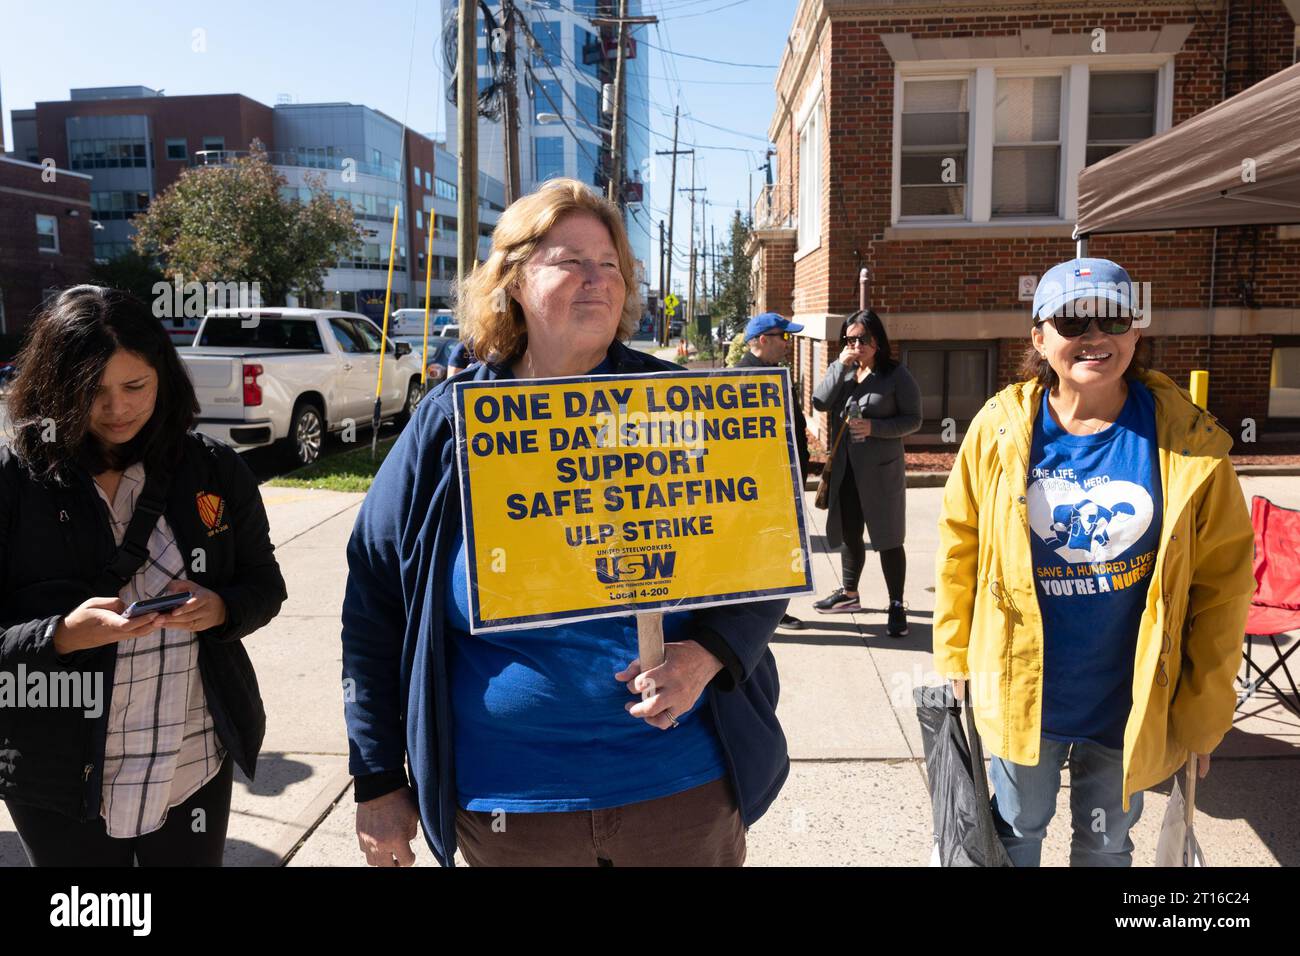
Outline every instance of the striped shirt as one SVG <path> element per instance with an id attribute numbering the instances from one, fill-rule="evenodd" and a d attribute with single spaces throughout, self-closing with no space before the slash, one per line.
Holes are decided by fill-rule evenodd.
<path id="1" fill-rule="evenodd" d="M 196 632 L 162 628 L 118 643 L 105 750 L 101 811 L 109 837 L 126 838 L 149 833 L 163 826 L 168 810 L 184 801 L 219 772 L 225 752 L 216 735 L 202 686 L 198 662 L 199 642 Z M 161 515 L 148 541 L 149 558 L 118 595 L 125 604 L 162 595 L 172 581 L 186 579 L 184 559 L 165 517 Z M 115 541 L 120 547 L 145 480 L 144 466 L 138 462 L 124 471 L 112 502 L 97 482 L 95 488 L 107 507 Z"/>

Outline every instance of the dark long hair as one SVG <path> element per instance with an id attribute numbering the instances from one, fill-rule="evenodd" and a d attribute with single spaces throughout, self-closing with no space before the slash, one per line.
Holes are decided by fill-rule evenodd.
<path id="1" fill-rule="evenodd" d="M 853 312 L 845 318 L 840 328 L 838 342 L 843 342 L 849 327 L 856 324 L 863 325 L 877 346 L 877 350 L 873 370 L 877 374 L 884 375 L 892 371 L 899 364 L 894 356 L 887 332 L 880 317 L 871 308 Z"/>
<path id="2" fill-rule="evenodd" d="M 165 329 L 142 301 L 127 292 L 91 285 L 79 285 L 63 291 L 36 319 L 15 361 L 18 369 L 8 401 L 15 430 L 14 451 L 36 478 L 67 482 L 72 465 L 79 465 L 92 475 L 143 461 L 147 469 L 175 467 L 182 453 L 185 434 L 193 427 L 199 408 L 193 386 Z M 138 354 L 159 375 L 154 414 L 132 440 L 116 449 L 105 448 L 89 431 L 91 410 L 107 364 L 119 348 Z"/>

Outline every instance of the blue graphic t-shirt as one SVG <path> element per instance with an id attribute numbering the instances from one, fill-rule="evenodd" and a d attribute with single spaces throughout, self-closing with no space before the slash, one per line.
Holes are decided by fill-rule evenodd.
<path id="1" fill-rule="evenodd" d="M 637 626 L 634 615 L 510 631 L 470 634 L 464 536 L 454 546 L 453 570 L 447 586 L 456 787 L 460 806 L 473 811 L 548 812 L 603 809 L 675 794 L 720 778 L 726 769 L 705 691 L 691 710 L 678 716 L 679 726 L 665 732 L 625 713 L 625 704 L 638 700 L 613 675 L 638 656 Z M 690 612 L 664 614 L 664 642 L 686 640 Z"/>
<path id="2" fill-rule="evenodd" d="M 1042 733 L 1051 739 L 1092 742 L 1120 749 L 1131 704 L 1131 691 L 1138 627 L 1144 609 L 1160 533 L 1163 500 L 1158 464 L 1154 398 L 1143 384 L 1130 381 L 1127 400 L 1117 421 L 1096 435 L 1072 435 L 1063 430 L 1049 410 L 1046 390 L 1034 424 L 1027 501 L 1037 595 L 1044 626 Z"/>

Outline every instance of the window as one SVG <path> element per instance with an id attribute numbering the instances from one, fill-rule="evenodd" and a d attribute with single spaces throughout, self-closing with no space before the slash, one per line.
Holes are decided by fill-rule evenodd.
<path id="1" fill-rule="evenodd" d="M 580 71 L 595 78 L 600 78 L 600 66 L 604 59 L 604 49 L 600 38 L 579 26 L 574 25 L 574 59 Z"/>
<path id="2" fill-rule="evenodd" d="M 561 83 L 553 80 L 539 80 L 534 83 L 534 120 L 536 120 L 536 114 L 543 112 L 552 112 L 564 117 L 564 100 Z"/>
<path id="3" fill-rule="evenodd" d="M 383 165 L 382 152 L 376 148 L 371 148 L 371 164 L 377 167 Z"/>
<path id="4" fill-rule="evenodd" d="M 1158 75 L 1156 71 L 1134 72 L 1092 72 L 1089 77 L 1088 124 L 1085 165 L 1090 165 L 1154 134 Z"/>
<path id="5" fill-rule="evenodd" d="M 800 252 L 816 248 L 820 243 L 821 163 L 822 150 L 821 146 L 822 104 L 820 99 L 810 113 L 799 135 L 798 230 L 798 246 Z"/>
<path id="6" fill-rule="evenodd" d="M 416 211 L 416 223 L 417 229 L 424 229 L 422 211 L 418 209 Z"/>
<path id="7" fill-rule="evenodd" d="M 600 126 L 602 121 L 601 108 L 601 95 L 599 90 L 583 83 L 577 83 L 576 88 L 576 101 L 580 118 L 592 126 Z"/>
<path id="8" fill-rule="evenodd" d="M 1272 353 L 1268 413 L 1269 418 L 1300 418 L 1300 340 L 1284 339 L 1275 341 Z"/>
<path id="9" fill-rule="evenodd" d="M 909 80 L 904 83 L 901 138 L 900 213 L 905 216 L 920 215 L 928 216 L 947 215 L 966 216 L 966 185 L 968 174 L 969 84 L 966 78 L 936 80 Z"/>
<path id="10" fill-rule="evenodd" d="M 36 223 L 37 241 L 38 249 L 44 252 L 59 252 L 58 224 L 55 216 L 37 214 L 35 218 Z"/>
<path id="11" fill-rule="evenodd" d="M 962 427 L 967 426 L 991 392 L 990 372 L 993 364 L 991 347 L 980 343 L 955 344 L 947 346 L 905 346 L 902 351 L 902 360 L 920 387 L 922 400 L 922 416 L 925 424 L 938 428 L 946 418 L 952 418 Z"/>
<path id="12" fill-rule="evenodd" d="M 172 139 L 168 138 L 165 142 L 166 150 L 166 158 L 170 160 L 185 160 L 188 158 L 187 147 L 187 143 L 184 138 Z"/>
<path id="13" fill-rule="evenodd" d="M 431 191 L 433 189 L 432 182 L 432 173 L 426 170 L 424 174 L 424 188 Z"/>
<path id="14" fill-rule="evenodd" d="M 205 136 L 202 141 L 202 149 L 205 151 L 225 151 L 224 137 L 218 136 Z"/>
<path id="15" fill-rule="evenodd" d="M 416 165 L 413 169 L 413 178 L 415 187 L 419 187 L 421 183 L 421 169 Z"/>
<path id="16" fill-rule="evenodd" d="M 147 144 L 144 139 L 116 138 L 112 139 L 71 139 L 68 144 L 70 169 L 78 170 L 101 168 L 146 168 L 148 164 Z"/>
<path id="17" fill-rule="evenodd" d="M 992 169 L 992 217 L 1058 215 L 1058 188 L 1060 176 L 1061 76 L 1001 77 L 997 78 Z"/>
<path id="18" fill-rule="evenodd" d="M 535 50 L 531 55 L 533 67 L 538 67 L 547 65 L 558 67 L 562 64 L 560 36 L 560 24 L 543 21 L 535 21 L 530 24 L 531 28 L 540 48 L 540 52 Z"/>
<path id="19" fill-rule="evenodd" d="M 330 323 L 340 349 L 343 353 L 356 354 L 365 352 L 366 350 L 352 322 L 341 318 L 331 318 Z"/>
<path id="20" fill-rule="evenodd" d="M 540 182 L 550 178 L 564 175 L 564 139 L 560 137 L 535 137 L 534 142 L 534 178 Z"/>
<path id="21" fill-rule="evenodd" d="M 576 159 L 576 178 L 585 183 L 593 185 L 604 185 L 597 180 L 595 161 L 589 150 L 593 148 L 589 145 L 585 147 L 580 143 L 577 150 Z"/>
<path id="22" fill-rule="evenodd" d="M 457 201 L 457 189 L 456 185 L 442 179 L 436 178 L 434 188 L 435 195 L 448 200 Z"/>

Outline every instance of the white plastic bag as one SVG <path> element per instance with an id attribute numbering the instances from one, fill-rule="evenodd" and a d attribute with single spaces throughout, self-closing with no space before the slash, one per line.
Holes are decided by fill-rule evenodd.
<path id="1" fill-rule="evenodd" d="M 1193 819 L 1195 805 L 1196 755 L 1191 754 L 1187 764 L 1187 797 L 1185 798 L 1177 776 L 1175 776 L 1157 844 L 1155 865 L 1159 867 L 1202 867 L 1207 866 L 1194 832 Z"/>

